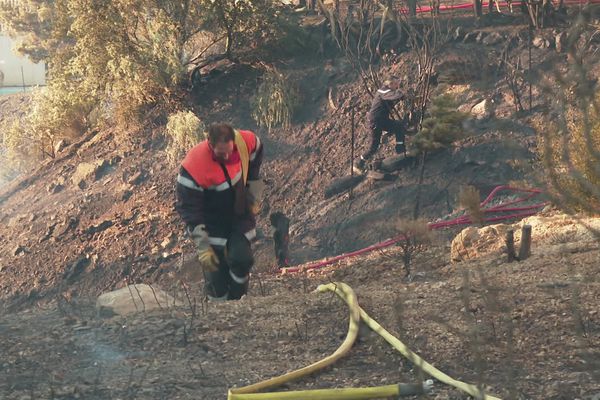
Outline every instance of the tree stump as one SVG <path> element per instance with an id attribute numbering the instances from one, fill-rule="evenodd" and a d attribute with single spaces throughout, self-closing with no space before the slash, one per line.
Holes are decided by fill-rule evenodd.
<path id="1" fill-rule="evenodd" d="M 514 239 L 514 232 L 512 229 L 507 231 L 506 236 L 505 242 L 506 244 L 507 258 L 508 262 L 512 262 L 516 260 L 517 259 L 515 250 Z"/>
<path id="2" fill-rule="evenodd" d="M 532 229 L 531 225 L 524 225 L 522 228 L 521 242 L 519 251 L 518 260 L 524 260 L 530 256 L 531 242 L 531 237 Z"/>

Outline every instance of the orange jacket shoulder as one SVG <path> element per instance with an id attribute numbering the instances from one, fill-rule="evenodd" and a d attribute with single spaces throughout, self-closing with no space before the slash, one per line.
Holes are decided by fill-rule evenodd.
<path id="1" fill-rule="evenodd" d="M 188 152 L 181 165 L 192 177 L 198 185 L 204 188 L 209 188 L 212 184 L 214 174 L 221 171 L 219 168 L 217 172 L 218 165 L 213 159 L 212 153 L 206 140 L 195 146 Z"/>

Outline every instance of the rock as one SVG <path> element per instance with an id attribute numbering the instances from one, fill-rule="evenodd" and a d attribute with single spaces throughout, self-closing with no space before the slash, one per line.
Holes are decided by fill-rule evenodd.
<path id="1" fill-rule="evenodd" d="M 593 231 L 600 231 L 600 218 L 596 217 L 583 217 L 578 221 L 572 217 L 564 214 L 560 214 L 549 216 L 540 215 L 538 214 L 523 219 L 518 225 L 521 226 L 526 224 L 532 226 L 532 235 L 537 242 L 544 241 L 553 244 L 560 244 L 575 243 L 579 244 L 590 243 L 597 244 L 597 238 Z M 514 229 L 516 232 L 519 227 Z"/>
<path id="2" fill-rule="evenodd" d="M 59 153 L 67 147 L 70 143 L 69 141 L 65 139 L 62 139 L 58 141 L 54 147 L 54 153 L 57 154 Z"/>
<path id="3" fill-rule="evenodd" d="M 85 230 L 84 231 L 85 234 L 93 234 L 105 230 L 114 225 L 114 222 L 110 220 L 105 220 L 100 223 L 95 225 L 91 226 Z"/>
<path id="4" fill-rule="evenodd" d="M 490 118 L 493 114 L 493 108 L 490 99 L 484 99 L 484 100 L 472 107 L 470 112 L 476 119 L 481 120 Z"/>
<path id="5" fill-rule="evenodd" d="M 478 32 L 469 32 L 464 36 L 463 41 L 463 43 L 475 42 L 478 34 Z"/>
<path id="6" fill-rule="evenodd" d="M 473 227 L 468 227 L 464 229 L 453 239 L 451 246 L 451 261 L 456 262 L 478 258 L 484 255 L 502 251 L 505 245 L 504 241 L 506 233 L 509 229 L 510 225 L 499 224 L 481 228 Z M 517 235 L 515 235 L 515 246 L 517 241 Z"/>
<path id="7" fill-rule="evenodd" d="M 172 233 L 168 236 L 162 241 L 160 246 L 164 249 L 172 247 L 175 243 L 176 237 L 175 233 Z"/>
<path id="8" fill-rule="evenodd" d="M 66 269 L 63 275 L 63 279 L 68 283 L 66 284 L 73 284 L 78 277 L 87 267 L 91 262 L 90 257 L 81 257 L 78 259 Z"/>
<path id="9" fill-rule="evenodd" d="M 56 226 L 56 224 L 53 224 L 48 226 L 44 235 L 39 239 L 39 243 L 41 243 L 49 239 L 52 235 Z"/>
<path id="10" fill-rule="evenodd" d="M 567 43 L 567 33 L 565 32 L 560 32 L 562 33 L 558 33 L 555 37 L 555 47 L 557 52 L 560 53 L 567 48 L 565 48 L 565 47 Z"/>
<path id="11" fill-rule="evenodd" d="M 62 224 L 59 228 L 55 230 L 54 235 L 54 237 L 58 238 L 63 236 L 69 231 L 76 227 L 79 223 L 79 219 L 76 217 L 72 216 L 65 219 Z"/>
<path id="12" fill-rule="evenodd" d="M 133 185 L 138 185 L 144 181 L 146 179 L 145 178 L 142 173 L 143 172 L 138 171 L 130 177 L 129 178 L 127 181 L 128 184 Z"/>
<path id="13" fill-rule="evenodd" d="M 372 170 L 367 172 L 367 178 L 374 180 L 382 180 L 386 179 L 386 174 L 378 171 L 377 171 Z"/>
<path id="14" fill-rule="evenodd" d="M 120 199 L 122 200 L 120 201 L 126 202 L 133 195 L 133 191 L 129 190 L 130 189 L 125 189 L 121 194 Z"/>
<path id="15" fill-rule="evenodd" d="M 64 186 L 60 184 L 52 183 L 48 185 L 47 188 L 48 193 L 53 194 L 55 194 L 63 190 L 64 188 Z"/>
<path id="16" fill-rule="evenodd" d="M 486 38 L 488 34 L 485 32 L 484 31 L 480 31 L 477 35 L 475 41 L 478 43 L 482 43 L 485 38 Z"/>
<path id="17" fill-rule="evenodd" d="M 72 183 L 77 186 L 81 189 L 85 189 L 88 185 L 88 181 L 96 181 L 105 174 L 107 170 L 110 166 L 109 162 L 105 160 L 98 160 L 93 163 L 80 163 L 77 167 L 71 178 Z"/>
<path id="18" fill-rule="evenodd" d="M 111 166 L 115 166 L 121 162 L 123 158 L 122 156 L 117 154 L 118 155 L 113 156 L 110 160 L 109 165 Z"/>
<path id="19" fill-rule="evenodd" d="M 27 251 L 27 250 L 24 246 L 18 245 L 17 245 L 13 251 L 12 254 L 15 256 L 17 256 L 25 254 Z"/>
<path id="20" fill-rule="evenodd" d="M 145 284 L 130 285 L 112 292 L 105 293 L 99 296 L 96 303 L 96 308 L 100 316 L 122 315 L 121 316 L 158 309 L 165 309 L 175 305 L 175 300 L 169 295 L 157 286 L 152 286 Z"/>
<path id="21" fill-rule="evenodd" d="M 505 41 L 505 40 L 504 36 L 497 32 L 492 32 L 483 39 L 482 42 L 484 45 L 491 46 L 499 44 Z"/>
<path id="22" fill-rule="evenodd" d="M 61 176 L 47 186 L 47 191 L 51 194 L 55 194 L 63 190 L 65 186 L 65 178 Z"/>
<path id="23" fill-rule="evenodd" d="M 463 104 L 462 104 L 456 109 L 460 112 L 465 113 L 469 113 L 473 107 L 473 104 L 471 103 L 465 103 Z"/>
<path id="24" fill-rule="evenodd" d="M 542 49 L 550 47 L 550 42 L 546 39 L 542 37 L 538 36 L 533 39 L 532 44 L 535 47 Z"/>

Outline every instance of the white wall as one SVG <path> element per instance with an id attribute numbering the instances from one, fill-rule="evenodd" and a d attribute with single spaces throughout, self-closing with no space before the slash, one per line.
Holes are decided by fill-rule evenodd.
<path id="1" fill-rule="evenodd" d="M 15 44 L 13 40 L 7 36 L 0 34 L 0 70 L 4 75 L 4 81 L 0 80 L 0 86 L 23 86 L 23 77 L 26 86 L 41 85 L 45 85 L 45 64 L 42 62 L 35 64 L 29 60 L 29 58 L 20 56 L 12 50 Z M 23 76 L 20 68 L 23 67 Z M 2 74 L 0 74 L 1 79 Z"/>

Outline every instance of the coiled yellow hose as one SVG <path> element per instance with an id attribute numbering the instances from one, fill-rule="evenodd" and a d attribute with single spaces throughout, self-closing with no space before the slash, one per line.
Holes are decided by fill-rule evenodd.
<path id="1" fill-rule="evenodd" d="M 442 382 L 450 385 L 478 399 L 485 400 L 500 400 L 499 398 L 484 394 L 480 389 L 473 385 L 455 380 L 432 366 L 410 350 L 401 342 L 372 319 L 368 315 L 358 304 L 356 296 L 351 287 L 343 283 L 332 283 L 325 285 L 321 285 L 317 288 L 318 292 L 333 291 L 348 304 L 350 311 L 349 329 L 345 339 L 338 349 L 331 355 L 306 367 L 255 384 L 228 390 L 228 400 L 363 400 L 388 397 L 419 394 L 429 390 L 433 382 L 429 380 L 420 384 L 398 384 L 367 388 L 350 388 L 261 393 L 256 392 L 275 387 L 318 371 L 332 364 L 348 352 L 356 339 L 360 318 L 374 331 L 380 335 L 402 354 L 425 372 Z"/>

